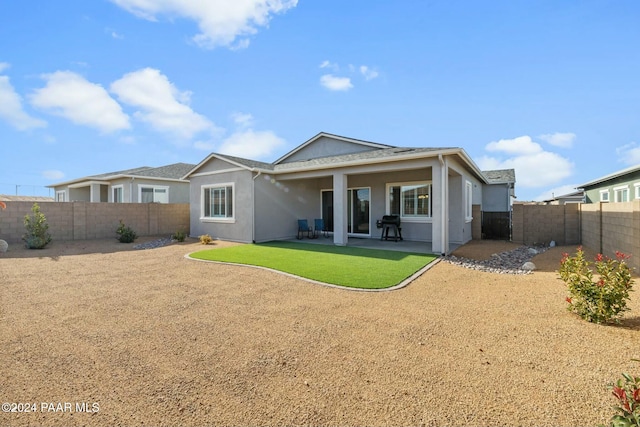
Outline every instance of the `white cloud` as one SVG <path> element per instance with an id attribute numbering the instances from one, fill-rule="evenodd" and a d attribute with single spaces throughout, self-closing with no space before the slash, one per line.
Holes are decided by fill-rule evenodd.
<path id="1" fill-rule="evenodd" d="M 196 149 L 204 151 L 213 151 L 215 147 L 215 143 L 211 141 L 195 141 L 192 146 Z"/>
<path id="2" fill-rule="evenodd" d="M 625 164 L 630 165 L 635 165 L 640 163 L 640 147 L 636 142 L 632 142 L 616 148 L 616 152 L 619 161 Z"/>
<path id="3" fill-rule="evenodd" d="M 120 79 L 112 83 L 110 87 L 111 91 L 116 94 L 120 101 L 139 109 L 134 113 L 134 117 L 147 123 L 159 132 L 167 132 L 176 137 L 183 139 L 190 139 L 195 135 L 204 131 L 216 132 L 217 127 L 205 117 L 193 111 L 188 104 L 191 94 L 190 92 L 181 92 L 158 70 L 150 68 L 145 68 L 125 75 Z"/>
<path id="4" fill-rule="evenodd" d="M 505 139 L 489 143 L 486 147 L 487 151 L 497 154 L 493 156 L 484 156 L 479 159 L 478 164 L 482 170 L 503 169 L 516 169 L 516 186 L 535 188 L 553 185 L 572 175 L 574 165 L 571 161 L 555 153 L 545 150 L 528 136 L 522 136 L 512 139 Z"/>
<path id="5" fill-rule="evenodd" d="M 231 116 L 232 119 L 237 126 L 241 128 L 247 128 L 252 126 L 254 120 L 252 115 L 250 114 L 243 113 L 237 112 L 239 113 L 233 113 Z"/>
<path id="6" fill-rule="evenodd" d="M 16 93 L 7 76 L 0 76 L 0 118 L 4 119 L 11 125 L 17 129 L 22 131 L 47 126 L 46 122 L 32 117 L 23 110 L 22 99 L 18 93 Z"/>
<path id="7" fill-rule="evenodd" d="M 47 82 L 45 87 L 34 91 L 30 97 L 30 101 L 32 105 L 67 119 L 77 124 L 96 128 L 103 132 L 107 133 L 130 128 L 129 117 L 122 110 L 119 104 L 109 96 L 108 92 L 101 86 L 90 82 L 78 74 L 68 71 L 59 71 L 42 76 Z"/>
<path id="8" fill-rule="evenodd" d="M 539 136 L 540 139 L 552 145 L 564 148 L 571 148 L 576 138 L 576 134 L 572 133 L 563 133 L 557 132 L 552 134 L 544 134 Z"/>
<path id="9" fill-rule="evenodd" d="M 210 49 L 221 46 L 226 46 L 232 48 L 246 48 L 250 42 L 248 36 L 258 33 L 258 27 L 267 27 L 272 15 L 285 12 L 297 6 L 297 0 L 147 0 L 111 0 L 116 5 L 144 19 L 157 22 L 159 16 L 165 16 L 171 19 L 178 17 L 196 21 L 201 32 L 192 38 L 199 46 Z"/>
<path id="10" fill-rule="evenodd" d="M 367 81 L 377 78 L 379 75 L 378 71 L 373 70 L 367 66 L 363 65 L 359 67 L 360 74 L 361 73 Z"/>
<path id="11" fill-rule="evenodd" d="M 42 175 L 45 179 L 50 180 L 60 180 L 65 177 L 64 173 L 58 170 L 44 170 L 43 172 L 42 170 Z"/>
<path id="12" fill-rule="evenodd" d="M 10 66 L 10 64 L 6 62 L 0 62 L 0 72 L 2 72 L 9 68 Z"/>
<path id="13" fill-rule="evenodd" d="M 286 144 L 285 140 L 279 137 L 273 131 L 256 131 L 249 129 L 236 132 L 224 140 L 219 149 L 219 153 L 235 156 L 259 160 L 268 158 L 278 149 L 282 147 Z"/>
<path id="14" fill-rule="evenodd" d="M 332 91 L 346 91 L 354 87 L 352 83 L 351 84 L 351 79 L 347 77 L 338 77 L 331 74 L 326 74 L 320 77 L 320 82 L 322 86 Z"/>

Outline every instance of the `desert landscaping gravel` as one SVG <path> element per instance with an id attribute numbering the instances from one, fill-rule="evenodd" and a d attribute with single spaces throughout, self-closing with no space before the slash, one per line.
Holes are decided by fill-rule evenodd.
<path id="1" fill-rule="evenodd" d="M 27 250 L 14 243 L 0 258 L 0 400 L 23 412 L 0 412 L 1 426 L 116 426 L 303 425 L 361 426 L 473 425 L 480 426 L 584 426 L 608 423 L 614 401 L 606 385 L 626 371 L 640 375 L 640 364 L 630 360 L 640 357 L 640 302 L 637 291 L 620 326 L 588 324 L 565 310 L 565 288 L 556 273 L 562 253 L 576 248 L 554 247 L 532 258 L 538 269 L 528 275 L 497 274 L 440 262 L 408 286 L 392 292 L 363 293 L 325 287 L 269 271 L 187 260 L 183 255 L 204 248 L 194 240 L 141 250 L 114 240 L 54 242 L 44 250 Z M 480 260 L 519 246 L 503 242 L 472 242 L 456 250 L 456 256 Z M 220 241 L 210 248 L 234 244 Z"/>

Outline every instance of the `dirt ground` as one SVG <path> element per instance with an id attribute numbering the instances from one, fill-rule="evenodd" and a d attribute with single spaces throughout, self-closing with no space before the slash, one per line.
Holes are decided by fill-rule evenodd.
<path id="1" fill-rule="evenodd" d="M 631 307 L 620 326 L 603 326 L 586 323 L 565 310 L 565 289 L 556 272 L 562 252 L 576 249 L 558 246 L 534 258 L 539 270 L 530 275 L 520 276 L 479 272 L 440 262 L 406 288 L 390 292 L 367 293 L 329 288 L 264 270 L 191 261 L 183 255 L 204 248 L 194 241 L 143 251 L 110 239 L 98 241 L 54 242 L 45 250 L 24 250 L 16 244 L 0 257 L 0 400 L 22 413 L 0 412 L 0 425 L 179 426 L 233 425 L 374 425 L 579 426 L 605 424 L 613 413 L 614 400 L 606 386 L 625 372 L 640 373 L 640 364 L 630 361 L 640 356 L 640 298 L 633 292 Z M 458 249 L 457 255 L 482 258 L 515 246 L 505 242 L 473 242 Z M 231 243 L 215 242 L 219 248 Z"/>

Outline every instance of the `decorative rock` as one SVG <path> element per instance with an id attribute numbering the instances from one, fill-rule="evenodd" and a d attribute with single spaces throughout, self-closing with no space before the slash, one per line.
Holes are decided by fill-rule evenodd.
<path id="1" fill-rule="evenodd" d="M 6 241 L 2 240 L 0 240 L 0 253 L 5 253 L 7 251 L 8 247 L 8 243 Z"/>
<path id="2" fill-rule="evenodd" d="M 521 268 L 526 271 L 531 271 L 536 270 L 536 265 L 532 262 L 529 261 L 524 263 Z"/>
<path id="3" fill-rule="evenodd" d="M 549 245 L 550 248 L 551 246 L 551 248 L 556 246 L 556 242 L 553 240 L 552 240 Z"/>
<path id="4" fill-rule="evenodd" d="M 136 249 L 152 249 L 164 246 L 171 244 L 174 240 L 170 238 L 162 238 L 160 239 L 159 239 L 140 244 L 136 244 L 133 248 Z"/>
<path id="5" fill-rule="evenodd" d="M 547 247 L 532 247 L 522 246 L 513 250 L 491 255 L 489 259 L 481 261 L 450 255 L 443 259 L 447 262 L 467 268 L 482 271 L 504 274 L 530 274 L 536 267 L 530 260 L 536 255 L 545 251 Z M 525 264 L 532 264 L 534 269 L 524 269 Z"/>

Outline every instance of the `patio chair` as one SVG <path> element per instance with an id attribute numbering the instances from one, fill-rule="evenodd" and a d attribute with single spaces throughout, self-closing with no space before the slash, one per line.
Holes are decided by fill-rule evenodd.
<path id="1" fill-rule="evenodd" d="M 320 233 L 323 233 L 324 237 L 328 239 L 329 235 L 328 231 L 325 227 L 323 219 L 314 219 L 314 234 L 316 238 L 319 237 Z"/>
<path id="2" fill-rule="evenodd" d="M 304 234 L 307 233 L 307 237 L 310 238 L 314 238 L 313 228 L 309 226 L 308 221 L 305 219 L 298 219 L 298 228 L 297 239 L 300 240 L 304 237 Z"/>

